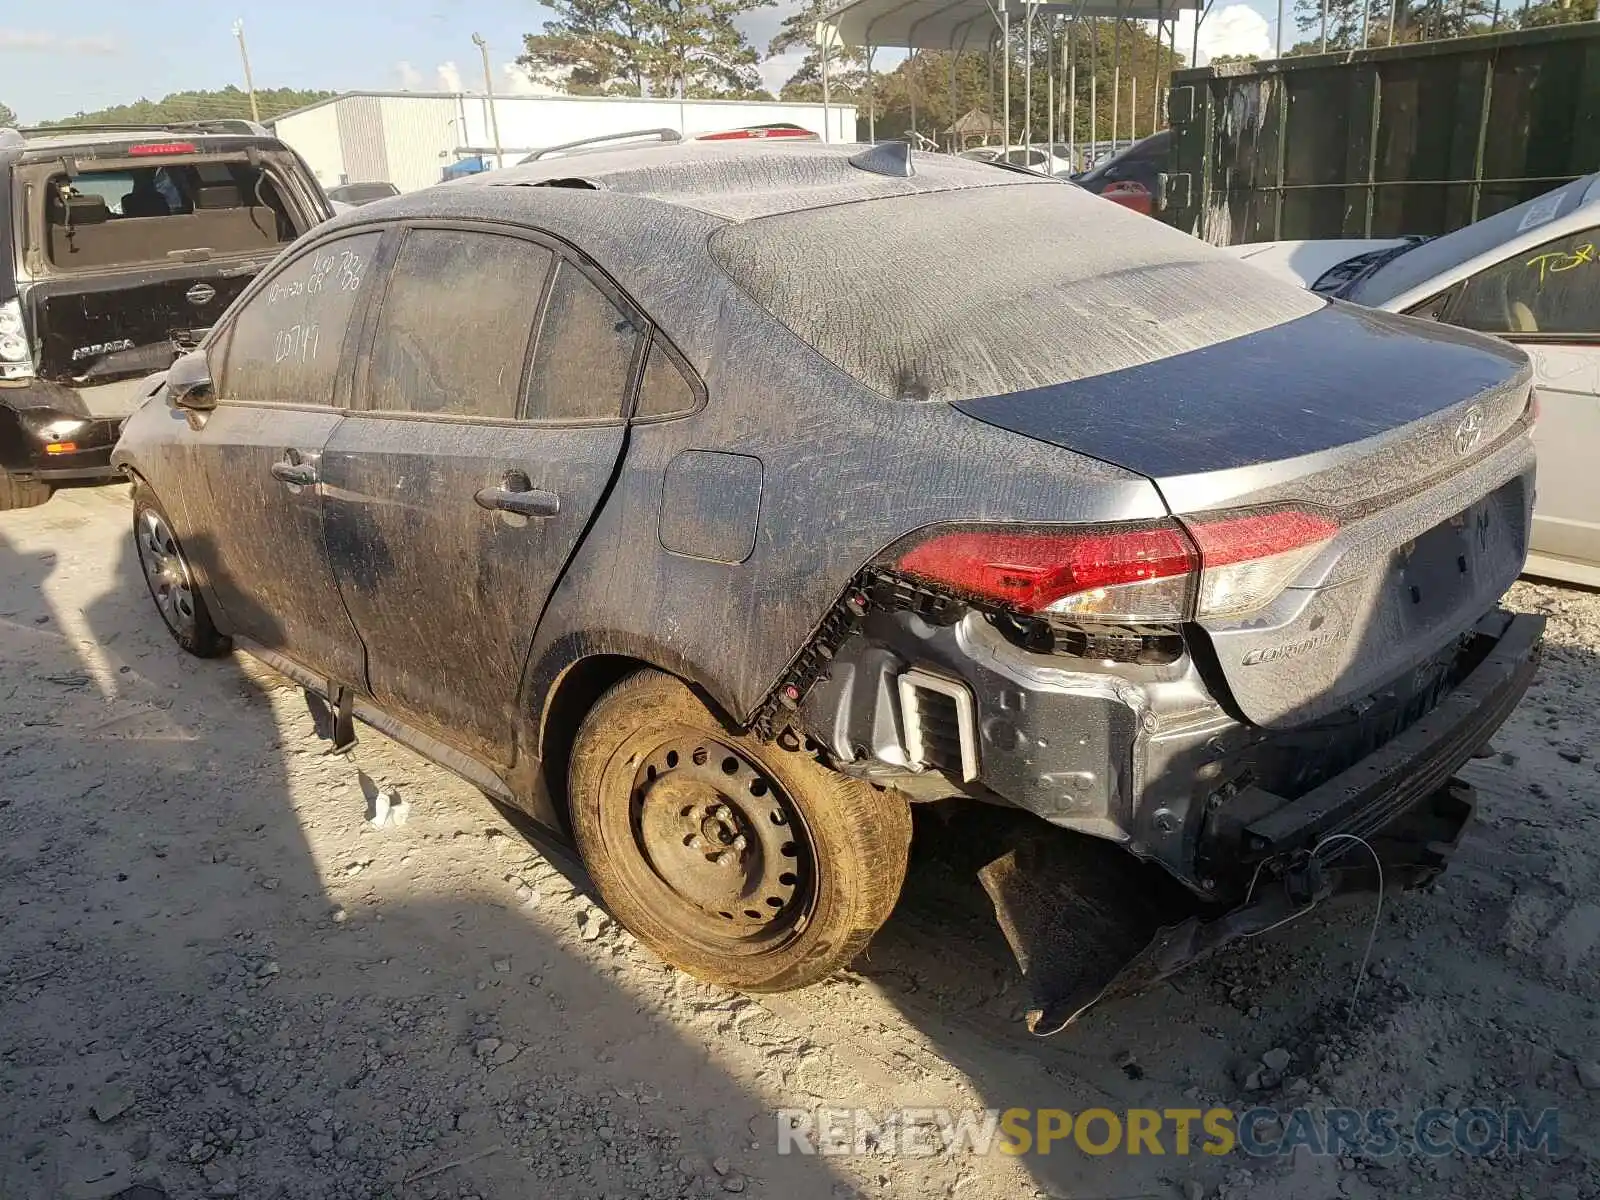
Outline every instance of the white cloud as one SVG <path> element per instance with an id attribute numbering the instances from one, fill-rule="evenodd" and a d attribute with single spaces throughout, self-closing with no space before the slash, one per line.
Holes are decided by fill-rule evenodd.
<path id="1" fill-rule="evenodd" d="M 515 62 L 509 62 L 502 66 L 502 78 L 496 87 L 510 95 L 520 95 L 543 96 L 564 94 L 560 88 L 533 78 L 525 69 Z"/>
<path id="2" fill-rule="evenodd" d="M 399 78 L 400 89 L 408 91 L 420 90 L 424 81 L 423 74 L 408 61 L 403 60 L 396 64 L 395 70 Z"/>
<path id="3" fill-rule="evenodd" d="M 440 90 L 448 92 L 464 92 L 461 73 L 455 61 L 448 61 L 439 65 L 437 69 L 437 77 Z"/>
<path id="4" fill-rule="evenodd" d="M 120 48 L 112 38 L 103 36 L 68 36 L 46 31 L 0 28 L 0 51 L 32 52 L 100 56 L 116 54 Z"/>
<path id="5" fill-rule="evenodd" d="M 1261 58 L 1271 58 L 1275 52 L 1271 23 L 1252 7 L 1242 3 L 1233 3 L 1213 10 L 1200 25 L 1198 62 L 1193 65 L 1205 65 L 1213 57 L 1221 55 L 1244 55 Z M 1196 14 L 1194 10 L 1184 10 L 1180 13 L 1176 49 L 1186 61 L 1193 52 Z"/>
<path id="6" fill-rule="evenodd" d="M 790 78 L 797 72 L 804 61 L 807 51 L 800 47 L 782 54 L 768 58 L 758 64 L 758 70 L 764 87 L 776 96 Z"/>

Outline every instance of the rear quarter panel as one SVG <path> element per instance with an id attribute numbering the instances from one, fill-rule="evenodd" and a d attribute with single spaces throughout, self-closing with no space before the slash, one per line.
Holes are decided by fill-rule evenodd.
<path id="1" fill-rule="evenodd" d="M 970 419 L 944 403 L 898 403 L 872 393 L 823 360 L 728 282 L 715 290 L 712 327 L 719 331 L 704 374 L 710 402 L 689 418 L 635 424 L 617 483 L 550 603 L 532 650 L 525 688 L 537 707 L 567 665 L 592 653 L 629 654 L 681 674 L 741 722 L 751 716 L 856 573 L 884 548 L 911 530 L 941 521 L 1076 521 L 1150 518 L 1166 513 L 1152 484 L 1135 474 Z M 661 540 L 663 481 L 673 460 L 686 450 L 718 451 L 760 461 L 758 511 L 693 513 L 730 545 L 727 529 L 746 522 L 754 543 L 743 562 L 715 561 L 666 550 Z M 726 493 L 746 508 L 752 491 L 742 469 L 739 486 Z M 668 542 L 682 543 L 686 513 L 674 512 Z"/>

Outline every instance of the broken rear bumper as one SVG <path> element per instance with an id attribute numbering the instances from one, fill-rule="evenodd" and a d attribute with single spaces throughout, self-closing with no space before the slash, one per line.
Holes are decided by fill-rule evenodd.
<path id="1" fill-rule="evenodd" d="M 1287 802 L 1257 788 L 1240 794 L 1241 808 L 1268 810 L 1243 826 L 1242 851 L 1252 862 L 1311 846 L 1340 833 L 1369 839 L 1441 787 L 1500 727 L 1526 692 L 1540 661 L 1545 618 L 1496 612 L 1482 619 L 1475 633 L 1496 639 L 1493 646 L 1462 681 L 1429 712 L 1350 768 L 1296 799 Z M 1340 856 L 1355 844 L 1346 840 Z"/>
<path id="2" fill-rule="evenodd" d="M 1028 651 L 1010 642 L 981 614 L 969 613 L 939 625 L 905 612 L 865 614 L 799 706 L 806 730 L 828 747 L 839 770 L 902 789 L 918 800 L 960 794 L 1025 809 L 1057 826 L 1119 843 L 1140 859 L 1156 862 L 1205 902 L 1237 902 L 1259 863 L 1311 846 L 1333 832 L 1369 835 L 1439 788 L 1493 733 L 1525 692 L 1539 659 L 1543 619 L 1497 611 L 1356 707 L 1295 730 L 1267 730 L 1240 720 L 1222 705 L 1187 652 L 1167 662 L 1117 663 Z"/>

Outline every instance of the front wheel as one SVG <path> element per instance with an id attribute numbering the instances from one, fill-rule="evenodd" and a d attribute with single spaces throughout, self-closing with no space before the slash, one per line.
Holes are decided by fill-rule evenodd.
<path id="1" fill-rule="evenodd" d="M 217 631 L 203 597 L 194 584 L 193 573 L 173 532 L 168 518 L 154 496 L 144 484 L 138 484 L 134 493 L 133 531 L 136 549 L 145 580 L 160 615 L 177 643 L 188 652 L 200 657 L 214 657 L 229 652 L 230 640 Z"/>
<path id="2" fill-rule="evenodd" d="M 569 797 L 577 845 L 603 899 L 617 919 L 661 958 L 707 982 L 754 992 L 784 992 L 816 982 L 850 962 L 890 914 L 904 878 L 911 833 L 910 809 L 900 796 L 836 774 L 801 750 L 788 750 L 728 731 L 682 682 L 658 671 L 645 671 L 625 679 L 603 696 L 583 722 L 573 750 Z"/>

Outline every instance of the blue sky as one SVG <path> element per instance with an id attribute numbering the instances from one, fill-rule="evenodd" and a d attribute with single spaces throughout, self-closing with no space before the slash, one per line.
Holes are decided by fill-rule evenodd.
<path id="1" fill-rule="evenodd" d="M 36 3 L 0 5 L 0 100 L 30 122 L 186 89 L 242 85 L 242 74 L 231 24 L 242 17 L 258 87 L 360 89 L 481 87 L 482 66 L 469 36 L 477 30 L 489 41 L 499 88 L 512 82 L 505 69 L 521 49 L 521 34 L 537 30 L 549 11 L 528 0 L 140 0 L 76 0 L 71 6 Z M 1273 10 L 1265 0 L 1249 5 L 1219 1 L 1201 34 L 1213 54 L 1240 48 L 1266 50 Z M 791 4 L 782 1 L 742 23 L 761 49 Z M 787 63 L 768 69 L 769 84 L 787 76 Z"/>

